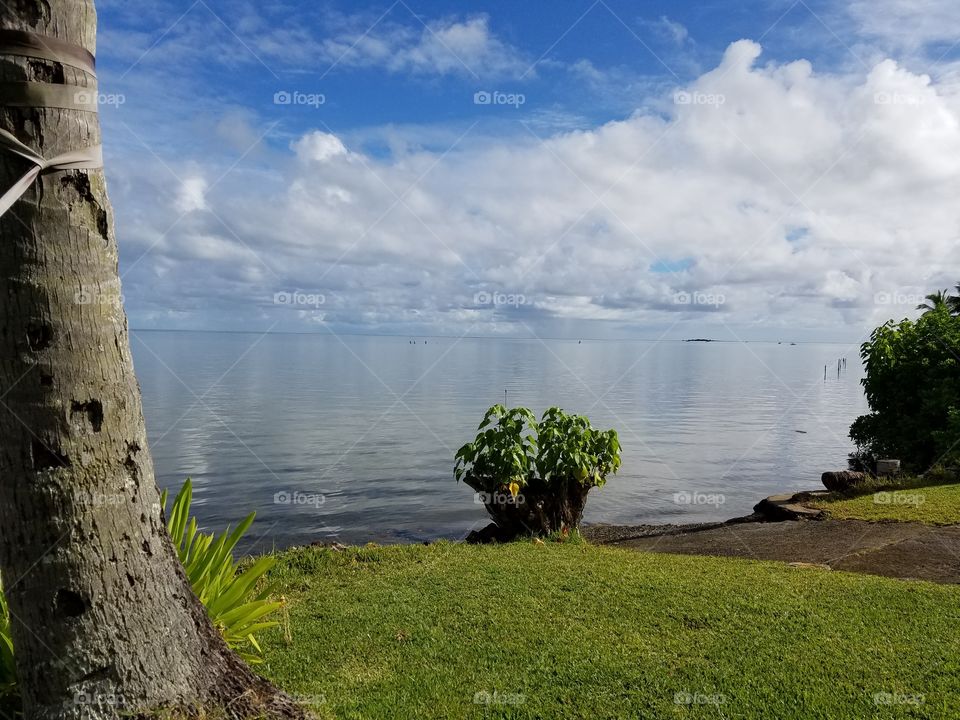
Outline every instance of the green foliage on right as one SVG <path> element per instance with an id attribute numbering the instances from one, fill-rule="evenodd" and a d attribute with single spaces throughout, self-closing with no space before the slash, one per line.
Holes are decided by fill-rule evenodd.
<path id="1" fill-rule="evenodd" d="M 219 536 L 199 532 L 196 519 L 191 517 L 192 482 L 188 479 L 174 501 L 167 525 L 170 535 L 194 592 L 206 608 L 211 620 L 221 633 L 229 646 L 250 664 L 261 663 L 261 649 L 255 636 L 258 631 L 277 626 L 277 622 L 264 619 L 282 607 L 282 603 L 269 600 L 273 587 L 265 586 L 258 590 L 256 586 L 277 561 L 270 556 L 261 557 L 242 572 L 232 553 L 237 543 L 253 522 L 256 513 L 249 514 L 232 533 L 229 527 Z M 168 493 L 164 490 L 161 501 L 166 506 Z"/>
<path id="2" fill-rule="evenodd" d="M 923 472 L 937 464 L 954 464 L 960 461 L 960 317 L 952 313 L 950 304 L 942 303 L 929 310 L 916 320 L 891 321 L 876 329 L 861 349 L 867 376 L 861 381 L 872 413 L 859 417 L 851 426 L 850 435 L 857 445 L 860 455 L 869 460 L 884 457 L 899 458 L 908 471 Z"/>
<path id="3" fill-rule="evenodd" d="M 917 308 L 926 312 L 934 311 L 945 305 L 949 311 L 955 315 L 960 314 L 960 284 L 956 284 L 956 289 L 959 295 L 951 295 L 948 290 L 940 290 L 925 296 L 925 302 L 917 306 Z"/>

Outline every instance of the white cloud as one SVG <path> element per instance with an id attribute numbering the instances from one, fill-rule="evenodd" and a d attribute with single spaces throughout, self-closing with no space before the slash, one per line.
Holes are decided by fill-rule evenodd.
<path id="1" fill-rule="evenodd" d="M 420 29 L 408 25 L 382 24 L 374 28 L 351 32 L 323 41 L 321 45 L 326 59 L 341 66 L 381 67 L 391 72 L 410 72 L 418 74 L 464 74 L 481 77 L 512 76 L 521 75 L 529 69 L 529 63 L 524 61 L 519 51 L 493 35 L 486 16 L 477 16 L 461 21 L 449 19 L 428 22 Z"/>
<path id="2" fill-rule="evenodd" d="M 882 40 L 888 48 L 909 51 L 920 49 L 926 44 L 942 42 L 953 45 L 958 39 L 957 33 L 960 26 L 960 4 L 953 0 L 855 0 L 848 4 L 848 12 L 857 23 L 862 34 Z"/>
<path id="3" fill-rule="evenodd" d="M 307 134 L 294 143 L 293 147 L 298 157 L 305 162 L 325 162 L 341 155 L 346 155 L 347 151 L 341 140 L 332 134 L 318 131 Z"/>
<path id="4" fill-rule="evenodd" d="M 208 185 L 206 180 L 202 177 L 195 176 L 183 180 L 180 184 L 179 192 L 176 199 L 175 206 L 181 213 L 188 213 L 194 211 L 207 209 L 205 194 Z"/>
<path id="5" fill-rule="evenodd" d="M 919 287 L 946 287 L 960 280 L 960 207 L 960 97 L 953 88 L 885 61 L 858 75 L 819 75 L 807 61 L 759 65 L 760 46 L 745 40 L 730 45 L 719 66 L 684 87 L 681 105 L 672 93 L 661 99 L 660 112 L 645 112 L 589 130 L 557 134 L 538 141 L 528 135 L 461 142 L 444 153 L 397 142 L 400 153 L 388 158 L 366 154 L 327 132 L 308 132 L 293 145 L 294 156 L 274 161 L 269 177 L 234 173 L 205 195 L 212 213 L 193 213 L 176 227 L 176 241 L 163 242 L 137 267 L 128 298 L 170 297 L 174 314 L 205 291 L 229 305 L 224 315 L 245 325 L 282 319 L 283 327 L 302 327 L 304 308 L 294 313 L 269 301 L 275 292 L 295 289 L 324 293 L 324 321 L 340 327 L 398 328 L 408 323 L 456 334 L 476 322 L 488 331 L 525 330 L 553 320 L 607 320 L 640 328 L 687 322 L 674 334 L 682 336 L 690 326 L 731 326 L 745 333 L 758 324 L 796 334 L 826 329 L 854 338 L 872 324 L 914 311 L 876 299 Z M 139 247 L 147 246 L 171 220 L 155 215 L 124 235 Z M 525 303 L 478 302 L 482 292 L 524 296 Z M 147 195 L 134 183 L 126 182 L 121 207 Z M 143 314 L 162 326 L 164 316 Z M 680 292 L 694 301 L 676 302 Z"/>
<path id="6" fill-rule="evenodd" d="M 689 30 L 681 23 L 671 19 L 665 15 L 661 15 L 657 20 L 640 20 L 641 24 L 650 29 L 659 36 L 670 41 L 679 46 L 684 44 L 689 38 Z"/>

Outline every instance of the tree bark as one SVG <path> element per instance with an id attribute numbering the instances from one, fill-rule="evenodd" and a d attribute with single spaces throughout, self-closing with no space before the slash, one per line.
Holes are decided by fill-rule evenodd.
<path id="1" fill-rule="evenodd" d="M 102 170 L 73 170 L 44 174 L 0 221 L 0 569 L 13 618 L 13 638 L 27 718 L 80 720 L 135 716 L 154 708 L 226 709 L 226 716 L 305 717 L 301 709 L 252 672 L 229 650 L 193 594 L 164 527 L 129 345 L 126 317 L 120 299 L 117 246 L 112 212 Z M 2 107 L 0 125 L 46 158 L 100 143 L 100 128 L 97 114 L 66 109 Z M 0 6 L 0 26 L 53 37 L 95 51 L 96 17 L 93 0 L 8 0 Z M 62 63 L 4 55 L 0 59 L 0 82 L 38 81 L 95 89 L 94 77 Z M 25 160 L 0 149 L 0 191 L 10 186 L 31 166 Z"/>

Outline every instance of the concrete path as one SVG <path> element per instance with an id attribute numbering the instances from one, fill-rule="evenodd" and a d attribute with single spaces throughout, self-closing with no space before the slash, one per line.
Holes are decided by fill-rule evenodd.
<path id="1" fill-rule="evenodd" d="M 943 583 L 960 583 L 960 525 L 937 527 L 915 523 L 873 522 L 830 519 L 771 522 L 735 522 L 692 527 L 674 526 L 594 526 L 583 529 L 585 536 L 595 542 L 651 552 L 710 555 L 822 565 L 826 568 L 906 579 L 917 579 Z"/>

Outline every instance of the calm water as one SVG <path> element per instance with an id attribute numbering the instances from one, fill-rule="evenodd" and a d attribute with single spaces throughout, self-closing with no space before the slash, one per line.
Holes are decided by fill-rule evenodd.
<path id="1" fill-rule="evenodd" d="M 846 466 L 848 424 L 866 409 L 859 382 L 862 373 L 855 346 L 823 345 L 507 340 L 438 338 L 412 345 L 404 338 L 154 332 L 134 332 L 132 342 L 159 485 L 176 489 L 188 475 L 195 480 L 197 514 L 210 528 L 219 528 L 255 509 L 259 515 L 252 532 L 259 547 L 301 544 L 320 539 L 351 543 L 461 537 L 487 519 L 468 488 L 453 481 L 452 460 L 457 447 L 470 440 L 485 409 L 503 399 L 541 411 L 551 405 L 589 415 L 596 426 L 617 428 L 624 448 L 623 470 L 589 498 L 585 521 L 629 524 L 718 520 L 748 513 L 759 499 L 774 492 L 818 487 L 822 470 Z M 836 358 L 846 355 L 849 369 L 837 379 Z M 289 505 L 279 493 L 301 494 Z M 697 502 L 685 503 L 678 493 L 694 494 Z M 823 365 L 832 365 L 826 384 L 823 379 Z"/>

